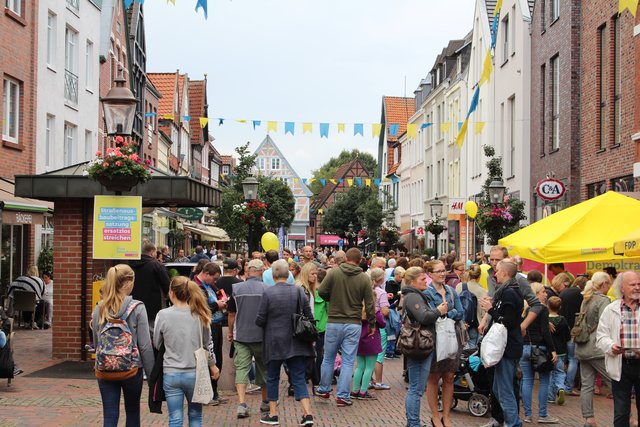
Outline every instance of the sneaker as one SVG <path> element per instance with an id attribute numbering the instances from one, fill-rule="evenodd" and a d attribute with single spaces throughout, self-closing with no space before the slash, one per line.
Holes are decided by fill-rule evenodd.
<path id="1" fill-rule="evenodd" d="M 269 412 L 270 410 L 269 402 L 267 401 L 262 401 L 260 407 L 261 414 L 262 413 Z"/>
<path id="2" fill-rule="evenodd" d="M 348 398 L 344 399 L 339 397 L 336 397 L 336 403 L 338 407 L 351 406 L 353 405 L 353 401 L 352 400 Z"/>
<path id="3" fill-rule="evenodd" d="M 356 392 L 352 391 L 350 394 L 350 397 L 353 399 L 359 399 L 360 397 L 360 392 Z"/>
<path id="4" fill-rule="evenodd" d="M 368 389 L 375 389 L 375 384 L 373 381 L 369 383 Z"/>
<path id="5" fill-rule="evenodd" d="M 238 405 L 237 410 L 237 418 L 242 419 L 242 418 L 246 418 L 250 416 L 250 410 L 246 403 L 242 403 Z"/>
<path id="6" fill-rule="evenodd" d="M 14 376 L 20 375 L 21 374 L 24 372 L 23 370 L 17 367 L 15 367 L 13 372 Z"/>
<path id="7" fill-rule="evenodd" d="M 219 395 L 215 395 L 217 396 L 214 396 L 214 400 L 217 400 L 219 403 L 220 404 L 228 403 L 229 399 L 230 398 L 226 398 Z"/>
<path id="8" fill-rule="evenodd" d="M 213 398 L 208 404 L 208 406 L 218 406 L 220 405 L 220 401 L 217 399 Z"/>
<path id="9" fill-rule="evenodd" d="M 558 405 L 563 405 L 565 401 L 565 391 L 562 389 L 560 389 L 557 394 L 557 396 L 555 400 L 555 403 Z"/>
<path id="10" fill-rule="evenodd" d="M 374 386 L 375 390 L 389 390 L 390 388 L 391 387 L 387 384 L 383 383 L 375 383 Z"/>
<path id="11" fill-rule="evenodd" d="M 390 359 L 394 359 L 396 357 L 392 354 L 385 354 L 384 358 L 390 360 Z"/>
<path id="12" fill-rule="evenodd" d="M 246 389 L 246 393 L 251 394 L 257 392 L 261 390 L 261 387 L 253 383 L 249 383 L 251 384 L 248 384 Z"/>
<path id="13" fill-rule="evenodd" d="M 377 400 L 377 397 L 374 396 L 367 392 L 360 392 L 358 398 L 360 400 Z"/>
<path id="14" fill-rule="evenodd" d="M 487 423 L 479 427 L 500 427 L 500 425 L 494 418 L 490 418 L 490 421 Z"/>
<path id="15" fill-rule="evenodd" d="M 312 415 L 305 415 L 307 416 L 303 416 L 301 420 L 299 425 L 302 426 L 313 426 L 314 423 Z"/>
<path id="16" fill-rule="evenodd" d="M 331 393 L 329 392 L 320 392 L 318 389 L 318 387 L 314 387 L 313 389 L 313 393 L 314 395 L 323 399 L 328 399 L 331 397 Z"/>
<path id="17" fill-rule="evenodd" d="M 546 416 L 544 417 L 539 417 L 538 419 L 538 423 L 541 424 L 555 424 L 559 422 L 559 419 L 556 417 Z"/>
<path id="18" fill-rule="evenodd" d="M 272 416 L 268 413 L 264 413 L 266 414 L 263 414 L 260 420 L 260 423 L 264 424 L 273 425 L 279 425 L 279 420 L 277 415 L 273 416 Z"/>
<path id="19" fill-rule="evenodd" d="M 532 423 L 532 419 L 531 416 L 525 416 L 523 420 L 526 423 Z"/>
<path id="20" fill-rule="evenodd" d="M 556 404 L 556 400 L 554 399 L 549 399 L 547 400 L 548 404 Z"/>

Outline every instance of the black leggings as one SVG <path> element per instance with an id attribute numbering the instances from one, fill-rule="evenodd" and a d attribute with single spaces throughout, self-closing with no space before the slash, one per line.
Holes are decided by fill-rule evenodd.
<path id="1" fill-rule="evenodd" d="M 223 343 L 223 332 L 221 323 L 211 323 L 211 332 L 213 345 L 214 349 L 214 353 L 216 358 L 216 365 L 220 371 L 222 371 L 223 359 L 222 349 Z M 215 399 L 218 395 L 218 381 L 212 379 L 211 381 Z"/>

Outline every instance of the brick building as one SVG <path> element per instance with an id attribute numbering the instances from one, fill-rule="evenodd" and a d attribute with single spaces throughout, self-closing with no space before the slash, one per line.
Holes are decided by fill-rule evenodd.
<path id="1" fill-rule="evenodd" d="M 557 179 L 563 182 L 567 190 L 563 198 L 552 202 L 545 202 L 532 190 L 529 217 L 531 222 L 537 221 L 543 217 L 543 209 L 550 213 L 580 202 L 581 198 L 580 136 L 580 79 L 581 75 L 580 58 L 580 46 L 581 0 L 541 0 L 536 2 L 532 18 L 531 31 L 531 183 L 533 189 L 539 181 L 548 177 Z"/>
<path id="2" fill-rule="evenodd" d="M 618 14 L 618 0 L 604 0 L 600 1 L 582 2 L 581 50 L 582 54 L 581 108 L 581 170 L 582 176 L 581 199 L 590 198 L 610 190 L 623 191 L 635 191 L 638 187 L 633 175 L 633 165 L 637 147 L 631 136 L 635 133 L 634 124 L 636 90 L 632 80 L 627 77 L 636 71 L 636 56 L 634 42 L 634 18 L 628 11 Z"/>

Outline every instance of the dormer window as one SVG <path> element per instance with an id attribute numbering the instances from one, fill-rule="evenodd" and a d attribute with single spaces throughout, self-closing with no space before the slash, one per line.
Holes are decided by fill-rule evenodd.
<path id="1" fill-rule="evenodd" d="M 457 74 L 461 74 L 462 72 L 462 57 L 460 54 L 457 58 Z"/>

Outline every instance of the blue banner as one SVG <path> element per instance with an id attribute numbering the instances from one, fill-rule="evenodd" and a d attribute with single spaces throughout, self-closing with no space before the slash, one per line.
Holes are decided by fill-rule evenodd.
<path id="1" fill-rule="evenodd" d="M 329 130 L 329 123 L 320 123 L 320 137 L 328 138 Z"/>
<path id="2" fill-rule="evenodd" d="M 399 124 L 390 124 L 389 131 L 391 137 L 397 137 L 398 135 L 399 128 Z"/>
<path id="3" fill-rule="evenodd" d="M 289 133 L 292 135 L 294 135 L 295 129 L 295 123 L 293 122 L 285 122 L 285 136 L 288 132 Z"/>
<path id="4" fill-rule="evenodd" d="M 354 125 L 354 136 L 359 135 L 363 136 L 363 124 L 361 123 L 357 123 L 355 124 Z"/>

